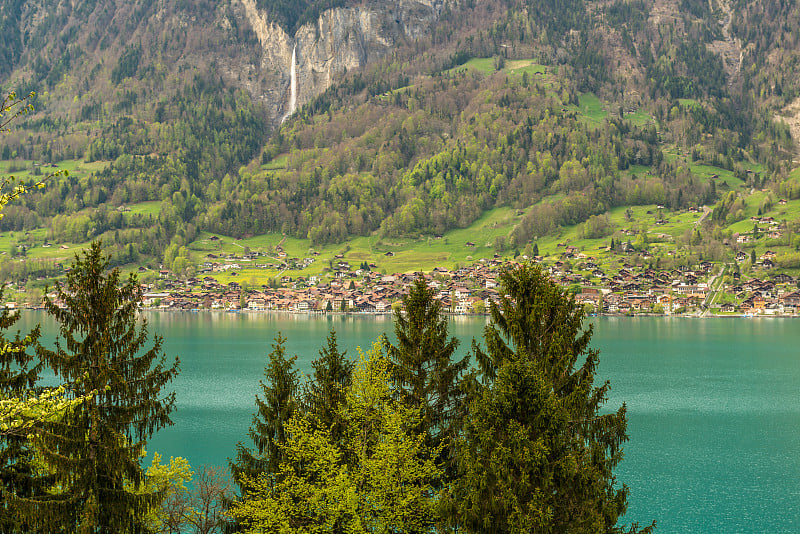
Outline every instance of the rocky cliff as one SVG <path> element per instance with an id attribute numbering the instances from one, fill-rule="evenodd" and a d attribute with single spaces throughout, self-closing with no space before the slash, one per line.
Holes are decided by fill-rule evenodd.
<path id="1" fill-rule="evenodd" d="M 0 4 L 0 52 L 0 84 L 19 86 L 20 80 L 31 80 L 31 87 L 39 92 L 49 90 L 52 100 L 49 112 L 74 111 L 73 97 L 114 102 L 119 83 L 109 83 L 115 67 L 128 90 L 133 82 L 147 88 L 147 98 L 164 98 L 180 85 L 187 72 L 209 72 L 221 74 L 226 86 L 243 88 L 267 109 L 270 124 L 276 125 L 290 112 L 291 58 L 296 51 L 296 107 L 300 107 L 325 90 L 345 72 L 363 67 L 366 63 L 382 57 L 400 43 L 426 34 L 438 19 L 447 0 L 372 0 L 353 6 L 331 9 L 290 35 L 254 0 L 199 0 L 189 3 L 170 3 L 163 0 L 89 0 L 77 3 L 73 0 L 9 0 Z"/>
<path id="2" fill-rule="evenodd" d="M 317 21 L 301 26 L 294 36 L 290 36 L 280 27 L 267 19 L 266 13 L 258 11 L 255 0 L 236 0 L 241 2 L 246 18 L 257 37 L 262 49 L 260 61 L 260 83 L 250 83 L 248 89 L 267 104 L 276 125 L 286 114 L 291 113 L 291 63 L 294 49 L 296 60 L 296 104 L 298 108 L 326 90 L 341 75 L 382 57 L 401 41 L 418 38 L 428 32 L 439 16 L 444 5 L 444 0 L 382 0 L 371 2 L 365 6 L 332 9 L 323 13 Z"/>

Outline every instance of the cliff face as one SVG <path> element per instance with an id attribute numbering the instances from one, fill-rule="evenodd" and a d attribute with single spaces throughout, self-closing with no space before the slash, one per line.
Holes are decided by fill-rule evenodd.
<path id="1" fill-rule="evenodd" d="M 67 111 L 76 114 L 73 97 L 106 101 L 119 90 L 119 85 L 108 81 L 115 68 L 124 73 L 121 78 L 148 88 L 148 93 L 162 99 L 179 87 L 187 72 L 209 71 L 221 75 L 227 86 L 242 88 L 266 108 L 271 123 L 276 126 L 291 110 L 291 90 L 292 54 L 296 52 L 295 105 L 296 109 L 327 89 L 340 75 L 380 58 L 404 40 L 412 40 L 429 32 L 448 0 L 368 0 L 357 7 L 335 8 L 322 13 L 317 20 L 300 27 L 294 35 L 289 35 L 253 0 L 199 0 L 188 3 L 172 3 L 161 0 L 9 0 L 0 3 L 1 27 L 6 49 L 0 62 L 0 84 L 32 78 L 39 93 L 48 88 L 51 95 L 50 112 Z"/>
<path id="2" fill-rule="evenodd" d="M 286 114 L 291 113 L 291 59 L 296 45 L 296 104 L 298 108 L 326 90 L 341 75 L 382 57 L 403 40 L 417 38 L 427 33 L 438 18 L 444 5 L 444 0 L 377 0 L 364 7 L 336 8 L 323 13 L 317 21 L 300 27 L 294 36 L 289 36 L 276 24 L 268 21 L 265 13 L 258 11 L 254 0 L 239 0 L 244 8 L 244 13 L 262 48 L 262 53 L 259 67 L 262 75 L 258 87 L 251 85 L 248 89 L 267 103 L 271 111 L 273 122 L 277 124 Z"/>

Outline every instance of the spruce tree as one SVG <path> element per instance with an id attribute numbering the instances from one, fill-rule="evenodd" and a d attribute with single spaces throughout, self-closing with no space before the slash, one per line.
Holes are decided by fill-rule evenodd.
<path id="1" fill-rule="evenodd" d="M 323 347 L 319 352 L 320 357 L 311 363 L 314 371 L 312 380 L 306 384 L 303 399 L 303 407 L 308 419 L 316 428 L 329 430 L 331 439 L 336 443 L 343 437 L 344 428 L 339 408 L 344 401 L 346 392 L 350 385 L 355 362 L 349 361 L 345 356 L 346 352 L 340 352 L 338 347 L 335 330 L 331 330 L 327 338 L 327 346 Z"/>
<path id="2" fill-rule="evenodd" d="M 70 388 L 72 395 L 80 396 L 96 392 L 62 420 L 43 425 L 41 458 L 52 471 L 59 491 L 40 503 L 53 531 L 108 534 L 147 532 L 143 521 L 147 511 L 159 503 L 160 494 L 142 490 L 143 470 L 140 462 L 145 450 L 146 441 L 157 430 L 171 424 L 170 414 L 174 406 L 174 393 L 164 394 L 163 389 L 175 376 L 178 370 L 178 358 L 169 365 L 162 351 L 162 338 L 155 336 L 149 349 L 147 322 L 136 317 L 141 304 L 142 290 L 133 274 L 123 284 L 118 269 L 107 271 L 108 259 L 104 257 L 99 243 L 94 243 L 81 256 L 77 256 L 64 284 L 56 284 L 56 299 L 45 298 L 46 311 L 60 323 L 60 335 L 53 350 L 39 348 L 38 355 Z"/>
<path id="3" fill-rule="evenodd" d="M 538 266 L 527 265 L 501 274 L 504 295 L 499 305 L 491 305 L 492 322 L 485 330 L 486 351 L 476 351 L 483 381 L 470 403 L 470 412 L 463 437 L 458 442 L 459 474 L 450 503 L 456 511 L 452 523 L 470 532 L 534 531 L 539 532 L 618 532 L 617 522 L 626 510 L 628 488 L 617 486 L 613 471 L 622 458 L 622 443 L 627 439 L 625 406 L 612 413 L 600 414 L 609 388 L 608 381 L 596 388 L 594 381 L 599 352 L 588 347 L 593 327 L 583 328 L 584 313 L 568 292 L 555 285 Z"/>
<path id="4" fill-rule="evenodd" d="M 454 361 L 453 357 L 459 341 L 454 337 L 448 338 L 448 320 L 442 316 L 440 303 L 434 299 L 434 291 L 427 287 L 424 278 L 418 277 L 412 285 L 409 294 L 403 299 L 403 311 L 395 316 L 395 333 L 397 345 L 393 345 L 384 337 L 384 342 L 396 388 L 402 400 L 412 408 L 421 410 L 421 432 L 427 435 L 427 445 L 433 448 L 443 445 L 441 460 L 445 462 L 448 474 L 452 467 L 453 441 L 457 433 L 464 399 L 462 376 L 469 364 L 469 355 Z"/>
<path id="5" fill-rule="evenodd" d="M 35 451 L 27 432 L 0 432 L 0 532 L 8 533 L 17 532 L 41 532 L 33 511 L 27 500 L 44 497 L 53 479 L 35 467 Z M 20 314 L 4 309 L 0 313 L 0 399 L 12 398 L 20 399 L 35 391 L 42 365 L 33 361 L 34 355 L 31 350 L 38 342 L 40 331 L 38 326 L 22 338 L 18 332 L 12 340 L 5 335 L 18 319 Z"/>
<path id="6" fill-rule="evenodd" d="M 255 449 L 247 447 L 242 443 L 238 443 L 236 460 L 229 463 L 235 483 L 243 490 L 245 478 L 256 478 L 261 475 L 273 478 L 278 472 L 278 468 L 283 457 L 283 452 L 280 446 L 286 443 L 285 423 L 297 412 L 298 372 L 294 367 L 297 356 L 287 358 L 285 351 L 286 339 L 278 332 L 265 369 L 265 379 L 260 382 L 263 398 L 256 395 L 256 410 L 249 433 Z"/>

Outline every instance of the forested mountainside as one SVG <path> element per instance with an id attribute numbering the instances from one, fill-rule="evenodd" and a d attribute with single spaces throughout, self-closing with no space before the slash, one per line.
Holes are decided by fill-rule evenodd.
<path id="1" fill-rule="evenodd" d="M 604 212 L 618 206 L 657 204 L 671 209 L 718 204 L 707 239 L 723 239 L 725 226 L 745 218 L 748 191 L 769 190 L 758 210 L 768 210 L 778 197 L 800 198 L 800 183 L 793 174 L 797 149 L 790 132 L 800 124 L 799 7 L 793 1 L 553 1 L 549 0 L 298 2 L 240 0 L 205 2 L 15 0 L 3 3 L 2 89 L 36 93 L 35 112 L 3 138 L 2 157 L 6 171 L 45 173 L 52 164 L 76 170 L 6 209 L 2 231 L 47 228 L 45 241 L 79 243 L 100 237 L 115 246 L 117 262 L 160 259 L 168 246 L 186 246 L 206 230 L 239 237 L 279 231 L 320 245 L 376 233 L 384 237 L 436 235 L 469 225 L 489 209 L 510 205 L 520 216 L 507 238 L 519 246 L 566 226 L 589 221 L 589 234 L 604 234 Z"/>

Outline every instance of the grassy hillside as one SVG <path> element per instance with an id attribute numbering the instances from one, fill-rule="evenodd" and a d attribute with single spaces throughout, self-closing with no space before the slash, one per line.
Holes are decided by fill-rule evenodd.
<path id="1" fill-rule="evenodd" d="M 800 94 L 793 67 L 797 53 L 796 6 L 769 1 L 759 11 L 743 5 L 728 19 L 708 9 L 682 10 L 676 4 L 641 1 L 613 3 L 492 1 L 446 9 L 435 33 L 397 50 L 386 60 L 350 74 L 272 133 L 267 126 L 263 101 L 252 98 L 253 81 L 242 67 L 237 78 L 221 67 L 249 64 L 259 45 L 233 4 L 168 7 L 157 24 L 149 2 L 122 5 L 108 0 L 67 14 L 52 10 L 66 28 L 48 36 L 42 25 L 27 28 L 35 40 L 13 44 L 19 52 L 2 82 L 37 90 L 36 112 L 3 136 L 0 170 L 27 177 L 59 167 L 71 173 L 9 207 L 0 225 L 3 269 L 13 278 L 48 276 L 67 252 L 99 237 L 107 245 L 115 263 L 130 269 L 162 267 L 187 273 L 201 263 L 211 235 L 221 236 L 231 251 L 268 249 L 283 240 L 292 257 L 307 257 L 311 249 L 320 253 L 308 272 L 320 272 L 335 253 L 391 271 L 470 262 L 496 253 L 507 255 L 538 247 L 552 255 L 565 240 L 589 248 L 642 235 L 643 244 L 721 259 L 734 253 L 733 234 L 753 231 L 752 215 L 773 216 L 781 222 L 787 255 L 792 246 L 800 179 L 793 171 L 794 145 L 787 126 L 772 119 Z M 289 27 L 336 2 L 259 3 Z M 86 35 L 68 29 L 106 16 L 115 12 L 115 20 Z M 192 32 L 183 50 L 162 37 L 178 26 Z M 42 0 L 3 22 L 12 30 L 26 20 L 27 11 L 50 6 Z M 688 209 L 706 205 L 710 212 L 698 226 Z M 202 33 L 202 20 L 228 21 Z M 755 39 L 761 44 L 738 53 L 732 49 Z M 727 57 L 741 57 L 739 67 L 729 65 Z M 208 44 L 216 38 L 222 45 L 212 51 Z M 269 269 L 253 269 L 269 279 Z"/>

